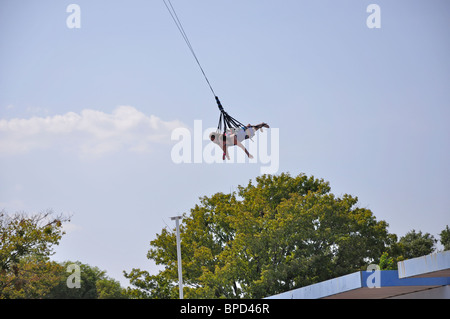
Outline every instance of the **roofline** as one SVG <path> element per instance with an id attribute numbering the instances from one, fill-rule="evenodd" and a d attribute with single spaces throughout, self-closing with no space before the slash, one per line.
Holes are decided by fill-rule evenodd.
<path id="1" fill-rule="evenodd" d="M 268 299 L 312 299 L 340 297 L 350 296 L 352 298 L 356 297 L 361 298 L 386 298 L 437 287 L 450 285 L 450 276 L 445 276 L 450 270 L 450 251 L 446 251 L 412 259 L 399 263 L 399 270 L 390 270 L 360 271 L 307 286 L 268 297 Z M 400 273 L 405 274 L 409 268 L 412 276 L 406 277 L 400 277 Z M 423 263 L 427 263 L 426 272 L 420 272 Z M 437 274 L 440 272 L 443 276 L 430 277 L 429 274 L 433 273 Z"/>
<path id="2" fill-rule="evenodd" d="M 418 277 L 450 277 L 450 250 L 431 254 L 420 257 L 402 261 L 398 263 L 398 268 L 399 278 Z"/>

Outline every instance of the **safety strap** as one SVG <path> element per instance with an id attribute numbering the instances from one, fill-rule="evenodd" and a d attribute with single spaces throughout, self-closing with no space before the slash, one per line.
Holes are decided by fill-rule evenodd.
<path id="1" fill-rule="evenodd" d="M 220 114 L 219 121 L 217 129 L 218 131 L 222 131 L 222 129 L 225 135 L 227 130 L 228 129 L 240 127 L 244 127 L 244 125 L 240 122 L 231 116 L 224 110 L 222 105 L 218 97 L 216 95 L 215 98 L 219 109 L 221 113 Z"/>

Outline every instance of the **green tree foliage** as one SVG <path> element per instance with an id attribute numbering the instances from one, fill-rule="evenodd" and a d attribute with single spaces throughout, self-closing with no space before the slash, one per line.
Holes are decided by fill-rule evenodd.
<path id="1" fill-rule="evenodd" d="M 147 271 L 143 271 L 139 269 L 132 269 L 131 273 L 124 272 L 125 277 L 130 280 L 130 284 L 134 286 L 134 288 L 128 287 L 127 292 L 127 297 L 134 299 L 146 299 L 150 298 L 155 299 L 171 299 L 178 298 L 178 293 L 176 289 L 174 289 L 175 285 L 172 279 L 167 279 L 166 277 L 159 275 L 150 275 Z"/>
<path id="2" fill-rule="evenodd" d="M 388 252 L 384 252 L 381 257 L 380 260 L 379 264 L 380 270 L 396 270 L 397 268 L 396 260 L 392 257 L 389 256 Z"/>
<path id="3" fill-rule="evenodd" d="M 0 297 L 0 299 L 37 299 L 41 298 L 50 292 L 53 287 L 59 282 L 59 278 L 58 274 L 61 270 L 62 267 L 58 263 L 34 256 L 30 256 L 21 258 L 18 264 L 14 266 L 14 271 L 8 274 L 7 280 L 10 284 L 3 287 Z"/>
<path id="4" fill-rule="evenodd" d="M 29 216 L 25 214 L 15 214 L 11 216 L 2 211 L 0 217 L 0 299 L 25 298 L 92 298 L 97 299 L 127 298 L 126 290 L 120 287 L 120 283 L 108 277 L 105 272 L 95 267 L 76 262 L 80 266 L 81 288 L 67 288 L 67 279 L 70 274 L 67 270 L 67 266 L 73 262 L 67 262 L 60 264 L 49 260 L 53 252 L 53 246 L 58 244 L 63 234 L 62 223 L 68 221 L 68 217 L 56 216 L 50 211 Z"/>
<path id="5" fill-rule="evenodd" d="M 200 199 L 200 204 L 191 209 L 190 215 L 185 214 L 180 230 L 182 239 L 183 277 L 185 284 L 185 296 L 189 298 L 259 298 L 332 278 L 359 270 L 369 263 L 378 262 L 381 255 L 394 239 L 387 231 L 387 223 L 376 219 L 369 209 L 357 207 L 357 198 L 346 194 L 341 197 L 333 196 L 328 182 L 303 175 L 292 177 L 287 173 L 278 176 L 264 175 L 256 179 L 256 186 L 251 181 L 244 187 L 239 185 L 237 193 L 227 194 L 219 193 Z M 153 277 L 137 269 L 126 275 L 135 287 L 136 295 L 163 298 L 177 297 L 177 262 L 175 233 L 164 228 L 152 243 L 147 257 L 165 268 Z"/>
<path id="6" fill-rule="evenodd" d="M 62 222 L 69 220 L 61 216 L 54 217 L 54 213 L 50 211 L 29 216 L 22 214 L 15 214 L 11 216 L 2 210 L 0 217 L 0 298 L 32 298 L 44 294 L 49 291 L 56 282 L 53 272 L 59 269 L 56 263 L 49 262 L 49 257 L 53 252 L 52 247 L 58 243 L 64 233 L 62 229 Z"/>
<path id="7" fill-rule="evenodd" d="M 422 234 L 422 231 L 417 232 L 413 229 L 400 239 L 398 244 L 399 244 L 402 256 L 405 259 L 409 259 L 426 255 L 431 254 L 434 250 L 434 246 L 437 241 L 434 237 L 428 233 Z"/>
<path id="8" fill-rule="evenodd" d="M 440 241 L 443 246 L 444 246 L 444 250 L 450 250 L 450 230 L 448 225 L 446 225 L 446 228 L 439 234 L 440 236 Z"/>
<path id="9" fill-rule="evenodd" d="M 119 282 L 106 276 L 106 272 L 101 270 L 97 267 L 82 263 L 78 261 L 76 262 L 67 261 L 61 264 L 62 268 L 58 274 L 58 284 L 54 286 L 52 290 L 44 297 L 47 299 L 122 299 L 127 298 L 126 290 L 121 287 Z M 70 274 L 67 271 L 69 265 L 76 264 L 80 267 L 80 288 L 69 288 L 67 285 L 67 279 Z"/>
<path id="10" fill-rule="evenodd" d="M 127 291 L 121 287 L 120 282 L 117 281 L 111 278 L 107 277 L 99 280 L 96 283 L 97 292 L 98 296 L 98 299 L 128 299 Z"/>
<path id="11" fill-rule="evenodd" d="M 404 260 L 423 256 L 435 252 L 435 243 L 437 242 L 432 235 L 428 233 L 422 234 L 422 231 L 411 230 L 397 241 L 397 236 L 393 235 L 394 239 L 386 252 L 383 253 L 380 259 L 380 270 L 397 270 L 397 262 Z M 441 240 L 443 232 L 445 238 L 445 229 L 441 233 Z"/>

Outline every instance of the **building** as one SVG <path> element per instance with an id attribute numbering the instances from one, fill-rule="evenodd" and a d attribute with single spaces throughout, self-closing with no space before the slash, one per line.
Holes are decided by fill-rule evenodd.
<path id="1" fill-rule="evenodd" d="M 450 299 L 450 251 L 445 251 L 403 261 L 398 263 L 398 270 L 383 270 L 361 271 L 282 293 L 268 297 L 268 299 L 384 299 L 388 298 L 395 299 Z"/>

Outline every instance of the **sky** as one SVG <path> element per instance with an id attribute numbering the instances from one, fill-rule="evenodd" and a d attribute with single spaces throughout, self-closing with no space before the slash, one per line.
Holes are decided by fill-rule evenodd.
<path id="1" fill-rule="evenodd" d="M 218 150 L 211 152 L 204 133 L 217 126 L 219 112 L 205 80 L 162 1 L 0 0 L 0 211 L 35 213 L 49 210 L 73 216 L 53 257 L 55 261 L 76 260 L 98 267 L 127 287 L 129 283 L 121 273 L 137 267 L 155 274 L 159 268 L 146 258 L 150 243 L 164 227 L 175 227 L 169 217 L 188 213 L 203 197 L 219 192 L 228 193 L 261 175 L 268 161 L 262 150 L 266 142 L 273 173 L 304 174 L 329 181 L 334 195 L 350 194 L 359 198 L 358 205 L 371 210 L 378 220 L 386 220 L 390 232 L 401 236 L 413 229 L 437 236 L 450 222 L 450 44 L 450 3 L 446 0 L 360 0 L 210 0 L 172 1 L 192 45 L 214 89 L 228 113 L 245 124 L 267 122 L 271 127 L 245 143 L 256 159 L 239 161 L 243 152 L 237 149 L 228 164 L 223 164 Z M 176 156 L 190 152 L 192 158 L 180 163 Z M 378 4 L 379 16 L 370 16 L 378 11 L 366 10 L 370 4 Z M 79 16 L 69 7 L 70 3 L 79 5 Z M 219 157 L 211 163 L 205 154 Z M 369 28 L 372 22 L 379 22 L 379 28 Z"/>

